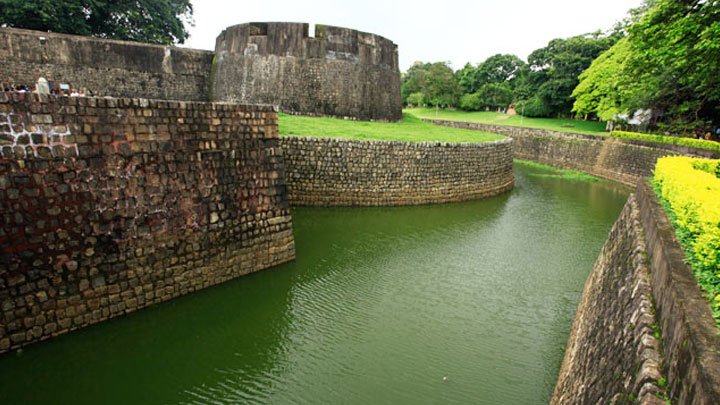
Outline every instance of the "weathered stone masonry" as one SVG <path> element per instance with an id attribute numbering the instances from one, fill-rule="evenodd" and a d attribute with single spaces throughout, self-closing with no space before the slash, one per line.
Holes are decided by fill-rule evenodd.
<path id="1" fill-rule="evenodd" d="M 556 387 L 551 403 L 558 404 L 594 404 L 631 403 L 635 399 L 644 404 L 653 403 L 664 404 L 659 398 L 663 391 L 657 384 L 662 376 L 661 342 L 653 336 L 658 323 L 655 318 L 648 266 L 644 256 L 645 250 L 643 234 L 636 197 L 631 196 L 614 226 L 587 281 L 579 304 Z"/>
<path id="2" fill-rule="evenodd" d="M 397 44 L 380 36 L 344 28 L 320 25 L 316 26 L 315 37 L 310 37 L 308 24 L 292 23 L 253 23 L 233 26 L 223 31 L 216 41 L 216 60 L 213 73 L 213 100 L 276 104 L 283 111 L 314 115 L 345 116 L 363 120 L 377 120 L 396 121 L 401 119 L 400 79 Z"/>
<path id="3" fill-rule="evenodd" d="M 684 155 L 711 158 L 720 158 L 720 153 L 699 149 L 680 146 L 599 136 L 571 134 L 548 130 L 447 121 L 425 120 L 435 124 L 460 128 L 480 130 L 504 135 L 512 138 L 515 157 L 566 169 L 580 170 L 597 176 L 631 185 L 635 185 L 643 179 L 651 175 L 658 158 L 670 155 Z"/>
<path id="4" fill-rule="evenodd" d="M 452 202 L 483 198 L 499 194 L 511 190 L 514 184 L 514 176 L 512 170 L 512 140 L 507 139 L 489 143 L 475 144 L 419 143 L 384 141 L 357 141 L 327 138 L 297 137 L 281 137 L 281 146 L 285 157 L 287 178 L 290 200 L 293 205 L 337 206 L 389 206 Z"/>
<path id="5" fill-rule="evenodd" d="M 0 29 L 0 79 L 13 83 L 31 85 L 41 77 L 58 84 L 67 83 L 78 89 L 85 88 L 97 96 L 132 97 L 173 100 L 198 101 L 208 100 L 213 52 L 124 41 L 104 40 L 88 37 L 5 28 Z"/>
<path id="6" fill-rule="evenodd" d="M 312 115 L 325 115 L 367 120 L 397 121 L 401 118 L 400 78 L 397 45 L 384 37 L 345 28 L 317 25 L 314 37 L 309 37 L 309 24 L 289 23 L 252 23 L 233 26 L 222 32 L 217 39 L 215 52 L 6 28 L 0 28 L 0 79 L 17 84 L 34 84 L 41 76 L 55 83 L 68 83 L 74 88 L 86 88 L 95 96 L 136 97 L 170 100 L 220 101 L 279 105 L 282 111 Z"/>
<path id="7" fill-rule="evenodd" d="M 139 100 L 135 99 L 49 98 L 14 93 L 0 96 L 0 353 L 38 341 L 293 259 L 294 245 L 289 207 L 277 132 L 277 114 L 272 107 Z"/>
<path id="8" fill-rule="evenodd" d="M 575 319 L 559 377 L 551 403 L 568 404 L 625 403 L 637 399 L 640 403 L 663 404 L 665 396 L 677 404 L 716 404 L 720 394 L 720 338 L 707 301 L 703 296 L 690 269 L 684 262 L 684 256 L 665 213 L 647 182 L 642 182 L 634 195 L 630 197 L 620 217 L 614 226 L 587 282 Z M 666 379 L 667 387 L 659 387 L 660 378 Z M 657 332 L 662 340 L 654 338 Z"/>

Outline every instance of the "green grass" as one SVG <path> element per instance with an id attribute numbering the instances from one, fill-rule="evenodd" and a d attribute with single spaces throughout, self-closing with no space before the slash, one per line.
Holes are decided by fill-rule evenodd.
<path id="1" fill-rule="evenodd" d="M 594 182 L 604 181 L 597 177 L 593 176 L 581 171 L 564 169 L 560 169 L 550 166 L 530 161 L 515 159 L 514 163 L 539 171 L 540 172 L 530 173 L 530 176 L 552 178 L 557 178 L 567 180 Z"/>
<path id="2" fill-rule="evenodd" d="M 567 119 L 551 118 L 531 118 L 494 112 L 471 112 L 451 110 L 441 110 L 437 111 L 432 108 L 411 108 L 403 111 L 419 118 L 433 119 L 451 121 L 470 122 L 493 125 L 511 126 L 552 130 L 569 133 L 596 135 L 607 135 L 605 128 L 605 123 L 594 121 L 587 121 Z"/>
<path id="3" fill-rule="evenodd" d="M 505 136 L 472 130 L 468 130 L 437 126 L 423 121 L 409 114 L 403 114 L 402 121 L 395 123 L 359 121 L 346 120 L 335 118 L 297 116 L 279 113 L 279 130 L 281 135 L 292 136 L 307 136 L 340 138 L 356 140 L 386 140 L 414 142 L 481 143 L 505 139 Z"/>

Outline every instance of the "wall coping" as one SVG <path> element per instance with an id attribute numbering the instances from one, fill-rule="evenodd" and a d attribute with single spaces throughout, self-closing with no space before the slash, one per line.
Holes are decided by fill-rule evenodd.
<path id="1" fill-rule="evenodd" d="M 166 105 L 171 108 L 182 108 L 189 105 L 210 105 L 214 107 L 225 107 L 229 109 L 241 109 L 268 112 L 278 112 L 277 106 L 269 104 L 260 104 L 238 103 L 223 101 L 199 101 L 195 100 L 191 101 L 159 99 L 101 96 L 76 96 L 52 95 L 33 93 L 10 92 L 0 91 L 0 103 L 21 102 L 37 102 L 43 104 L 60 101 L 67 102 L 68 105 L 86 104 L 112 104 L 116 107 L 129 107 L 148 108 L 155 107 L 159 105 Z"/>
<path id="2" fill-rule="evenodd" d="M 685 146 L 639 140 L 618 138 L 609 136 L 570 133 L 553 130 L 507 125 L 497 125 L 472 122 L 458 121 L 438 120 L 422 118 L 422 120 L 436 125 L 451 126 L 458 123 L 472 126 L 494 128 L 502 130 L 511 130 L 516 129 L 534 131 L 538 133 L 551 136 L 608 142 L 616 142 L 667 150 L 686 155 L 702 156 L 708 158 L 720 158 L 720 152 L 716 152 L 704 149 Z"/>
<path id="3" fill-rule="evenodd" d="M 652 288 L 658 311 L 658 317 L 661 327 L 671 397 L 680 399 L 680 403 L 712 404 L 720 397 L 720 332 L 717 328 L 707 301 L 702 295 L 701 291 L 690 268 L 685 262 L 685 255 L 677 240 L 669 220 L 648 181 L 643 181 L 638 184 L 636 194 L 640 207 L 641 219 L 646 235 L 646 246 L 651 267 Z"/>
<path id="4" fill-rule="evenodd" d="M 68 40 L 93 42 L 96 41 L 103 43 L 111 43 L 121 45 L 163 49 L 170 48 L 174 50 L 191 52 L 201 54 L 215 54 L 215 51 L 170 45 L 154 44 L 136 41 L 121 40 L 69 34 L 53 32 L 9 27 L 0 27 L 0 31 L 5 31 L 14 35 L 22 35 L 38 37 L 43 37 Z"/>
<path id="5" fill-rule="evenodd" d="M 494 141 L 473 143 L 467 142 L 457 143 L 434 141 L 413 142 L 411 141 L 385 140 L 360 140 L 335 137 L 307 136 L 305 135 L 281 135 L 282 138 L 306 140 L 316 142 L 323 142 L 327 141 L 341 143 L 374 144 L 401 145 L 414 145 L 426 147 L 488 147 L 496 145 L 512 143 L 512 139 L 508 137 L 507 138 Z"/>

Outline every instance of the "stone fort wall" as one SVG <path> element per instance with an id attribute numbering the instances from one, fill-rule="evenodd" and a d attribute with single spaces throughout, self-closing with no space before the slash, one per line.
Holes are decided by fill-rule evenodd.
<path id="1" fill-rule="evenodd" d="M 277 129 L 277 114 L 272 107 L 146 100 L 39 96 L 34 94 L 0 93 L 0 352 L 11 350 L 243 275 L 291 260 L 295 256 L 289 204 Z"/>
<path id="2" fill-rule="evenodd" d="M 422 143 L 387 141 L 358 141 L 339 139 L 288 136 L 281 138 L 280 144 L 285 158 L 288 188 L 291 204 L 296 205 L 333 206 L 391 206 L 454 202 L 489 197 L 511 190 L 515 184 L 512 168 L 512 140 L 508 139 L 494 142 L 478 144 Z"/>
<path id="3" fill-rule="evenodd" d="M 691 270 L 684 261 L 685 256 L 675 237 L 674 232 L 650 185 L 643 180 L 629 200 L 612 230 L 587 282 L 578 308 L 557 384 L 551 402 L 555 404 L 631 403 L 654 404 L 676 403 L 681 404 L 715 404 L 720 396 L 720 338 L 708 303 L 697 284 Z"/>
<path id="4" fill-rule="evenodd" d="M 280 105 L 281 110 L 291 113 L 348 117 L 353 119 L 395 121 L 402 119 L 397 44 L 380 36 L 344 28 L 318 25 L 314 37 L 309 37 L 309 24 L 291 23 L 251 23 L 229 27 L 218 36 L 215 52 L 8 28 L 0 28 L 0 79 L 11 83 L 31 85 L 42 77 L 56 84 L 67 83 L 73 88 L 89 90 L 95 96 L 132 97 L 171 100 L 202 101 L 226 101 L 239 103 Z"/>
<path id="5" fill-rule="evenodd" d="M 253 23 L 233 26 L 223 31 L 217 39 L 216 50 L 216 61 L 213 72 L 213 100 L 276 104 L 283 111 L 303 114 L 348 117 L 364 120 L 377 120 L 396 121 L 401 119 L 400 78 L 397 46 L 389 40 L 380 36 L 339 27 L 316 25 L 315 37 L 310 37 L 308 24 L 292 23 Z"/>
<path id="6" fill-rule="evenodd" d="M 97 96 L 132 97 L 173 100 L 202 101 L 208 99 L 213 52 L 124 41 L 108 40 L 79 36 L 6 28 L 0 28 L 0 79 L 11 83 L 32 85 L 41 77 L 56 83 L 66 83 L 77 89 L 85 88 Z"/>
<path id="7" fill-rule="evenodd" d="M 651 176 L 658 158 L 670 155 L 684 155 L 720 159 L 720 153 L 699 149 L 673 145 L 621 139 L 599 136 L 571 134 L 548 130 L 447 121 L 425 120 L 435 124 L 459 128 L 472 129 L 500 134 L 513 138 L 514 157 L 566 169 L 580 170 L 593 175 L 631 185 L 635 185 L 645 178 Z"/>

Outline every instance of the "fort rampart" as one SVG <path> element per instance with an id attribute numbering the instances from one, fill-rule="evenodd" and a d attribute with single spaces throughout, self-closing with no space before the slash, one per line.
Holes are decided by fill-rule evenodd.
<path id="1" fill-rule="evenodd" d="M 1 93 L 0 106 L 0 353 L 111 318 L 249 273 L 294 259 L 295 252 L 283 163 L 277 132 L 277 113 L 272 107 L 131 99 L 38 96 L 34 94 Z"/>
<path id="2" fill-rule="evenodd" d="M 514 177 L 512 169 L 512 139 L 478 144 L 420 143 L 385 141 L 357 141 L 328 138 L 296 137 L 282 137 L 281 145 L 285 159 L 289 194 L 292 205 L 337 206 L 388 206 L 454 202 L 489 197 L 511 190 L 514 184 Z"/>
<path id="3" fill-rule="evenodd" d="M 10 83 L 32 85 L 42 76 L 56 85 L 65 84 L 77 89 L 86 89 L 95 96 L 132 97 L 188 101 L 225 101 L 238 103 L 278 105 L 283 112 L 311 115 L 324 115 L 366 120 L 398 121 L 401 117 L 400 80 L 397 45 L 383 37 L 350 29 L 321 25 L 316 26 L 314 36 L 310 36 L 308 23 L 248 23 L 227 28 L 218 36 L 215 52 L 174 47 L 8 28 L 0 28 L 0 79 Z"/>
<path id="4" fill-rule="evenodd" d="M 213 67 L 212 88 L 214 100 L 275 104 L 283 111 L 308 115 L 326 115 L 368 120 L 398 121 L 401 117 L 400 80 L 397 45 L 383 37 L 350 29 L 321 25 L 316 25 L 314 37 L 309 37 L 309 24 L 277 23 L 252 23 L 233 26 L 223 31 L 217 39 L 215 63 Z"/>
<path id="5" fill-rule="evenodd" d="M 720 158 L 720 153 L 699 149 L 673 145 L 590 135 L 569 134 L 550 130 L 447 121 L 425 120 L 435 124 L 452 127 L 478 130 L 505 135 L 513 139 L 513 149 L 515 157 L 561 168 L 579 170 L 596 176 L 631 185 L 635 185 L 644 178 L 652 175 L 652 171 L 658 158 L 670 155 L 684 155 L 708 158 Z"/>
<path id="6" fill-rule="evenodd" d="M 209 80 L 213 57 L 213 52 L 124 41 L 107 40 L 88 37 L 6 28 L 0 28 L 0 79 L 10 83 L 32 85 L 41 77 L 57 85 L 64 83 L 78 89 L 86 89 L 96 96 L 136 97 L 171 100 L 200 101 L 209 100 Z"/>

